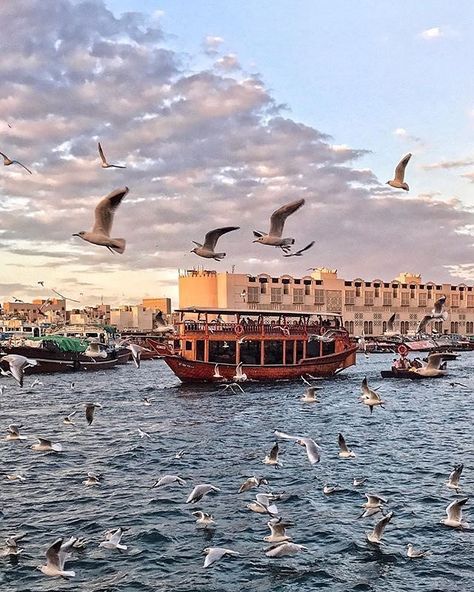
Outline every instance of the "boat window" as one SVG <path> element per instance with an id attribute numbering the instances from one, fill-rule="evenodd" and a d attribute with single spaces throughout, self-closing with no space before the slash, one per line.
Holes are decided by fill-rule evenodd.
<path id="1" fill-rule="evenodd" d="M 320 342 L 316 340 L 312 340 L 314 341 L 309 341 L 307 344 L 306 353 L 306 357 L 308 358 L 319 357 L 320 355 Z"/>
<path id="2" fill-rule="evenodd" d="M 325 356 L 336 353 L 335 352 L 335 341 L 330 341 L 332 342 L 323 342 L 322 345 L 322 355 Z"/>
<path id="3" fill-rule="evenodd" d="M 196 343 L 196 360 L 203 361 L 204 361 L 204 351 L 205 353 L 204 344 L 204 340 L 197 340 Z"/>
<path id="4" fill-rule="evenodd" d="M 286 364 L 293 364 L 294 346 L 295 342 L 293 341 L 287 340 L 289 341 L 285 341 L 285 348 Z M 296 322 L 295 320 L 294 323 Z"/>
<path id="5" fill-rule="evenodd" d="M 302 340 L 298 340 L 297 342 L 296 340 L 296 360 L 297 362 L 303 358 L 303 342 Z"/>
<path id="6" fill-rule="evenodd" d="M 235 341 L 209 341 L 209 362 L 220 363 L 224 363 L 235 364 L 236 360 L 236 345 Z"/>
<path id="7" fill-rule="evenodd" d="M 261 361 L 260 353 L 261 351 L 261 341 L 246 340 L 246 338 L 240 346 L 240 361 L 244 364 L 260 365 Z"/>
<path id="8" fill-rule="evenodd" d="M 264 341 L 264 359 L 266 365 L 277 364 L 283 364 L 283 341 Z"/>

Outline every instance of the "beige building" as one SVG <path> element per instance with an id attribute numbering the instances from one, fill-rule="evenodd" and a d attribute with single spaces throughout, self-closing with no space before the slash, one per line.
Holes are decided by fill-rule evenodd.
<path id="1" fill-rule="evenodd" d="M 352 335 L 365 335 L 382 336 L 387 329 L 387 320 L 396 312 L 394 330 L 403 334 L 415 332 L 420 320 L 432 310 L 435 301 L 443 295 L 447 297 L 446 308 L 449 315 L 447 321 L 436 321 L 428 325 L 428 331 L 434 330 L 440 333 L 459 333 L 467 335 L 474 335 L 474 288 L 465 284 L 438 284 L 431 281 L 424 283 L 420 274 L 402 273 L 395 280 L 388 281 L 377 278 L 372 280 L 358 278 L 347 280 L 338 277 L 337 270 L 316 267 L 311 274 L 298 278 L 287 275 L 276 277 L 265 274 L 254 276 L 243 274 L 220 273 L 198 269 L 180 271 L 179 282 L 179 308 L 192 306 L 222 308 L 327 312 L 342 313 L 345 326 Z"/>
<path id="2" fill-rule="evenodd" d="M 142 305 L 145 309 L 149 309 L 155 312 L 161 311 L 165 315 L 171 315 L 171 298 L 161 297 L 163 298 L 146 298 L 142 299 Z"/>
<path id="3" fill-rule="evenodd" d="M 15 318 L 26 321 L 30 323 L 39 322 L 47 322 L 51 323 L 60 322 L 64 322 L 66 318 L 66 302 L 62 299 L 52 298 L 47 300 L 41 299 L 36 299 L 29 303 L 19 301 L 15 302 L 3 302 L 2 313 L 4 318 Z"/>
<path id="4" fill-rule="evenodd" d="M 119 331 L 129 330 L 141 332 L 147 332 L 152 330 L 154 314 L 152 310 L 146 309 L 141 305 L 136 305 L 132 306 L 123 306 L 117 309 L 111 309 L 110 314 L 110 324 L 117 327 Z"/>

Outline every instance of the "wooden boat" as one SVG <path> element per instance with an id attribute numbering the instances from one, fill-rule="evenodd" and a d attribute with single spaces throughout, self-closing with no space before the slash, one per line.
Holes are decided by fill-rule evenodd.
<path id="1" fill-rule="evenodd" d="M 112 368 L 118 364 L 127 362 L 130 356 L 130 351 L 124 348 L 108 348 L 99 344 L 89 344 L 78 339 L 51 335 L 32 340 L 22 340 L 21 344 L 0 343 L 0 351 L 4 354 L 16 354 L 37 360 L 38 365 L 26 369 L 25 373 L 30 374 L 59 372 L 73 372 L 82 370 L 95 371 Z M 8 363 L 0 361 L 0 367 L 4 370 L 8 370 Z"/>
<path id="2" fill-rule="evenodd" d="M 176 325 L 177 334 L 174 338 L 175 348 L 173 353 L 164 354 L 163 358 L 172 371 L 184 382 L 218 382 L 224 380 L 233 381 L 239 364 L 248 380 L 266 381 L 299 379 L 306 376 L 329 377 L 356 363 L 356 346 L 351 343 L 348 332 L 344 329 L 340 315 L 309 312 L 192 308 L 178 309 L 180 320 Z"/>
<path id="3" fill-rule="evenodd" d="M 122 343 L 136 344 L 145 348 L 150 351 L 142 351 L 141 356 L 141 360 L 160 359 L 166 354 L 172 353 L 173 347 L 169 345 L 169 339 L 163 335 L 149 334 L 125 333 L 121 333 Z"/>

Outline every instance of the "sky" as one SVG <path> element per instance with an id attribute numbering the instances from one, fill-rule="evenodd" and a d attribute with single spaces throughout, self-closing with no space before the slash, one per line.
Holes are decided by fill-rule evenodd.
<path id="1" fill-rule="evenodd" d="M 313 0 L 206 1 L 196 0 L 57 0 L 52 8 L 40 0 L 21 0 L 0 4 L 0 26 L 9 33 L 4 42 L 5 59 L 0 63 L 0 150 L 33 170 L 31 175 L 17 165 L 0 168 L 0 301 L 49 297 L 53 288 L 85 304 L 138 302 L 142 297 L 177 296 L 177 270 L 201 266 L 219 271 L 304 275 L 311 266 L 337 268 L 340 277 L 390 280 L 403 270 L 422 274 L 425 281 L 473 282 L 474 83 L 473 72 L 474 3 L 461 0 L 455 3 L 376 0 L 318 2 Z M 92 226 L 94 209 L 101 197 L 124 185 L 131 190 L 115 214 L 112 235 L 127 240 L 126 252 L 120 256 L 71 236 Z M 296 238 L 296 249 L 314 240 L 316 245 L 301 258 L 283 258 L 280 250 L 252 243 L 252 229 L 267 230 L 271 213 L 279 206 L 304 197 L 305 206 L 286 220 L 285 235 Z M 208 230 L 232 224 L 241 229 L 222 238 L 217 247 L 228 254 L 220 263 L 203 259 L 190 252 Z M 386 185 L 402 155 L 413 153 L 405 175 L 411 191 L 395 190 Z M 127 169 L 101 169 L 97 149 L 99 139 L 110 161 L 125 165 Z"/>

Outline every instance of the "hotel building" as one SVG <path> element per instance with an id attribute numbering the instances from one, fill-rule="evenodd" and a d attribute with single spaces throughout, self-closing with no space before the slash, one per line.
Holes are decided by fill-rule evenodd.
<path id="1" fill-rule="evenodd" d="M 431 312 L 435 301 L 443 295 L 447 298 L 445 307 L 449 314 L 448 321 L 433 321 L 426 330 L 441 333 L 460 333 L 466 335 L 474 335 L 474 288 L 463 283 L 455 285 L 423 282 L 420 274 L 402 273 L 395 279 L 388 281 L 377 278 L 370 280 L 359 278 L 348 280 L 337 277 L 337 270 L 315 267 L 311 274 L 298 278 L 286 275 L 276 277 L 263 273 L 255 276 L 244 274 L 211 271 L 202 269 L 181 270 L 179 274 L 179 308 L 198 307 L 256 310 L 272 310 L 339 313 L 343 316 L 344 325 L 351 335 L 382 336 L 387 329 L 387 321 L 396 312 L 394 330 L 403 334 L 414 333 L 422 317 Z"/>

